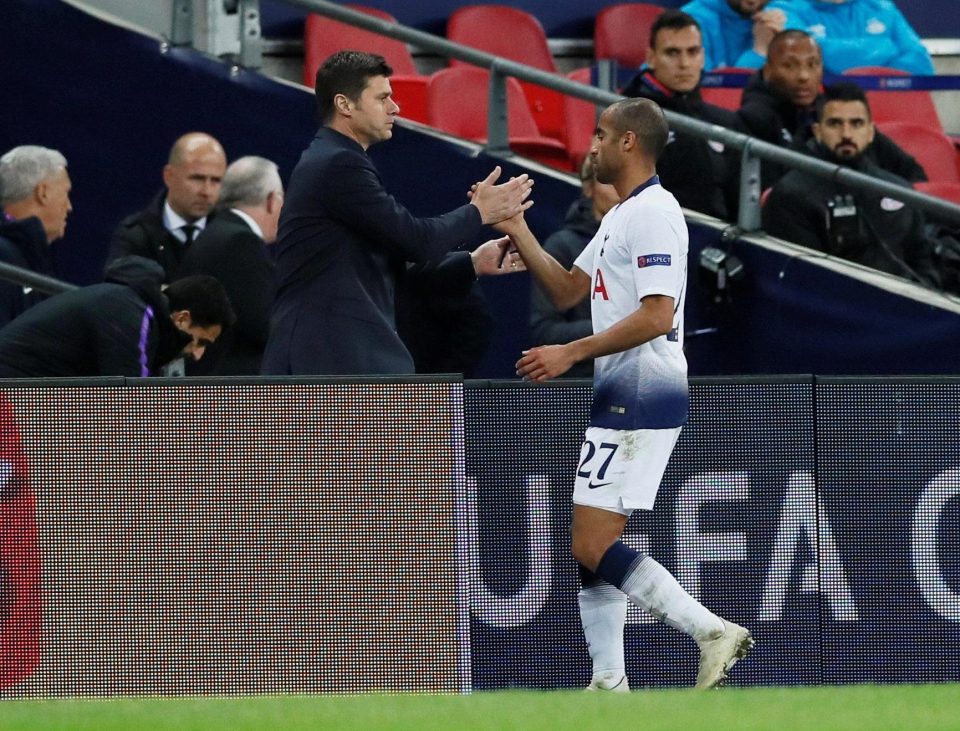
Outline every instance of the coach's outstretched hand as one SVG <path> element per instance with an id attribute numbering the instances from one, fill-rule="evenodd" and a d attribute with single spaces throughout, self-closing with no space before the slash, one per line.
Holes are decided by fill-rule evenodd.
<path id="1" fill-rule="evenodd" d="M 481 214 L 481 219 L 484 224 L 494 224 L 514 216 L 532 206 L 534 201 L 528 200 L 534 181 L 525 173 L 499 185 L 495 184 L 502 172 L 500 167 L 496 166 L 492 172 L 482 181 L 473 185 L 469 193 L 470 202 L 478 208 Z"/>
<path id="2" fill-rule="evenodd" d="M 509 274 L 527 270 L 524 263 L 509 237 L 504 237 L 487 241 L 472 252 L 471 257 L 474 267 L 477 276 Z"/>

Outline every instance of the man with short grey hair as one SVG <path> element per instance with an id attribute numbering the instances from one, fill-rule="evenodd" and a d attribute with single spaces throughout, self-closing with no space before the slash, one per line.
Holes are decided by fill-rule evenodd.
<path id="1" fill-rule="evenodd" d="M 184 274 L 209 274 L 221 281 L 234 307 L 237 323 L 212 347 L 205 361 L 189 364 L 189 375 L 258 375 L 268 334 L 270 310 L 275 292 L 274 266 L 266 247 L 276 240 L 280 212 L 283 202 L 283 187 L 277 165 L 263 157 L 247 156 L 234 161 L 226 170 L 220 189 L 216 215 L 186 253 L 180 270 Z"/>
<path id="2" fill-rule="evenodd" d="M 49 251 L 49 244 L 65 235 L 66 218 L 72 209 L 69 196 L 71 185 L 65 157 L 58 151 L 39 146 L 27 145 L 14 148 L 0 157 L 0 205 L 4 209 L 0 226 L 0 261 L 48 276 L 57 276 Z M 47 296 L 30 288 L 0 279 L 0 328 Z"/>

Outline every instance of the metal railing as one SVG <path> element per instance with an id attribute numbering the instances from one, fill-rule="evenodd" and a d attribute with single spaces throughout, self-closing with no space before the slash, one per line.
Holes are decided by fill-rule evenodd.
<path id="1" fill-rule="evenodd" d="M 665 110 L 670 126 L 679 132 L 724 143 L 742 152 L 738 227 L 745 232 L 760 230 L 760 160 L 777 163 L 846 185 L 852 188 L 892 196 L 942 220 L 960 223 L 960 206 L 897 184 L 871 177 L 844 166 L 823 161 L 785 149 L 735 131 Z M 405 26 L 379 19 L 325 0 L 283 0 L 289 4 L 396 39 L 433 53 L 467 62 L 490 70 L 487 149 L 500 155 L 508 151 L 507 115 L 505 77 L 511 77 L 540 85 L 604 107 L 624 97 L 617 94 L 570 80 L 560 75 L 533 68 Z"/>
<path id="2" fill-rule="evenodd" d="M 76 289 L 78 286 L 0 261 L 0 281 L 9 281 L 24 287 L 52 295 Z"/>

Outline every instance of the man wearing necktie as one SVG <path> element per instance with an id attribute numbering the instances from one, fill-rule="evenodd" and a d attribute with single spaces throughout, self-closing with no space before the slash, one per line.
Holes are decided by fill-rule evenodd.
<path id="1" fill-rule="evenodd" d="M 164 188 L 145 209 L 124 219 L 113 234 L 107 259 L 108 263 L 122 256 L 137 255 L 156 260 L 163 266 L 167 283 L 178 277 L 182 259 L 187 249 L 205 227 L 216 203 L 226 166 L 226 156 L 220 143 L 210 135 L 198 131 L 184 135 L 178 139 L 171 150 L 168 162 L 163 170 Z"/>

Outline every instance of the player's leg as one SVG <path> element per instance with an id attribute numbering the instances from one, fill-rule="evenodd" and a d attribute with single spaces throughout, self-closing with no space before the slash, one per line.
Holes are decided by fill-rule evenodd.
<path id="1" fill-rule="evenodd" d="M 753 645 L 748 631 L 718 617 L 688 594 L 665 568 L 653 559 L 626 546 L 620 539 L 628 515 L 635 509 L 651 509 L 663 474 L 680 430 L 617 431 L 591 429 L 587 432 L 593 451 L 585 449 L 586 455 L 598 458 L 581 460 L 574 496 L 573 550 L 575 558 L 603 581 L 622 590 L 641 608 L 694 638 L 702 651 L 696 687 L 709 688 L 721 683 L 730 667 Z"/>
<path id="2" fill-rule="evenodd" d="M 579 564 L 581 589 L 578 595 L 578 601 L 582 626 L 592 663 L 592 675 L 588 690 L 621 692 L 630 691 L 625 671 L 623 636 L 627 609 L 627 596 L 618 588 L 603 580 L 584 565 Z M 591 533 L 591 539 L 607 542 L 618 539 L 622 532 L 626 517 L 615 513 L 597 510 L 611 517 L 611 521 L 602 525 L 599 531 Z M 574 506 L 574 510 L 585 509 L 580 506 Z"/>
<path id="3" fill-rule="evenodd" d="M 585 506 L 574 505 L 573 543 L 574 555 L 578 562 L 594 573 L 604 587 L 618 588 L 642 609 L 692 637 L 700 647 L 701 655 L 696 686 L 700 688 L 711 688 L 721 683 L 729 670 L 749 649 L 753 643 L 750 633 L 745 629 L 718 617 L 687 593 L 671 573 L 651 557 L 638 552 L 616 539 L 604 551 L 596 536 L 609 532 L 621 516 Z M 594 664 L 594 682 L 609 682 L 617 667 L 614 661 L 613 602 L 591 615 L 583 612 L 584 601 L 581 597 L 581 617 Z M 588 629 L 588 621 L 596 617 L 606 617 L 607 621 L 602 632 L 597 628 Z M 620 619 L 618 642 L 621 662 L 623 625 Z M 612 671 L 603 672 L 604 666 L 612 666 Z M 602 523 L 606 528 L 597 530 Z"/>

